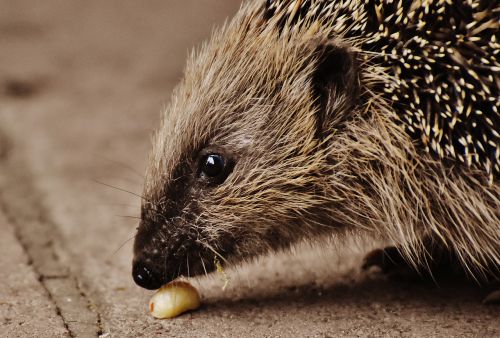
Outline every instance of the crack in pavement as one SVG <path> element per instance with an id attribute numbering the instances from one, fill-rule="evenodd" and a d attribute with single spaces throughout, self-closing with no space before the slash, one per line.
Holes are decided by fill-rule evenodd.
<path id="1" fill-rule="evenodd" d="M 58 254 L 64 247 L 61 235 L 43 204 L 42 198 L 32 182 L 32 176 L 26 163 L 18 152 L 13 150 L 12 143 L 6 134 L 0 132 L 0 209 L 15 229 L 15 235 L 29 259 L 28 263 L 32 265 L 40 283 L 47 293 L 49 298 L 54 304 L 57 314 L 61 317 L 70 337 L 80 337 L 99 336 L 102 332 L 101 317 L 92 301 L 86 294 L 79 283 L 77 276 L 61 258 Z"/>

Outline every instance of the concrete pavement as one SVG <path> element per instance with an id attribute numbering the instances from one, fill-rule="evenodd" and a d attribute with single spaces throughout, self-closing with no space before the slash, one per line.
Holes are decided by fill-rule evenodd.
<path id="1" fill-rule="evenodd" d="M 2 234 L 0 238 L 0 278 L 0 331 L 0 337 L 68 337 L 68 332 L 62 317 L 58 314 L 59 310 L 52 300 L 50 295 L 42 283 L 32 264 L 15 235 L 15 229 L 0 211 L 0 230 Z"/>

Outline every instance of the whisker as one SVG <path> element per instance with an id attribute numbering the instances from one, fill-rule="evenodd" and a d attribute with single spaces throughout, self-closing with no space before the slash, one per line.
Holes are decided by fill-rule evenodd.
<path id="1" fill-rule="evenodd" d="M 135 239 L 135 238 L 137 235 L 137 233 L 135 234 L 123 242 L 110 256 L 111 257 L 113 256 L 127 244 L 130 240 Z"/>
<path id="2" fill-rule="evenodd" d="M 168 261 L 168 256 L 169 255 L 165 254 L 164 263 L 164 269 L 163 274 L 166 278 L 167 275 Z M 173 271 L 172 274 L 169 280 L 172 280 L 173 278 Z"/>
<path id="3" fill-rule="evenodd" d="M 116 217 L 127 218 L 141 220 L 141 217 L 128 215 L 113 215 Z"/>
<path id="4" fill-rule="evenodd" d="M 205 264 L 204 265 L 204 260 L 202 258 L 200 254 L 198 254 L 200 258 L 202 265 L 205 275 L 205 276 L 209 276 L 208 275 Z"/>
<path id="5" fill-rule="evenodd" d="M 219 253 L 209 244 L 205 242 L 202 242 L 202 244 L 206 246 L 209 249 L 217 256 L 221 259 L 227 264 L 229 262 Z"/>
<path id="6" fill-rule="evenodd" d="M 127 169 L 131 172 L 135 174 L 142 179 L 144 179 L 144 174 L 141 173 L 137 170 L 131 166 L 123 162 L 111 159 L 104 156 L 100 154 L 94 153 L 93 154 L 93 155 L 105 160 L 119 165 Z"/>
<path id="7" fill-rule="evenodd" d="M 128 193 L 138 197 L 150 203 L 152 202 L 150 201 L 143 196 L 139 194 L 135 193 L 125 189 L 121 188 L 108 184 L 101 182 L 97 180 L 91 180 L 95 183 L 103 185 L 110 188 L 116 189 L 116 190 Z"/>
<path id="8" fill-rule="evenodd" d="M 102 206 L 109 207 L 122 207 L 133 208 L 137 208 L 137 205 L 135 205 L 124 203 L 97 203 L 95 204 L 91 204 L 91 206 L 104 207 Z"/>

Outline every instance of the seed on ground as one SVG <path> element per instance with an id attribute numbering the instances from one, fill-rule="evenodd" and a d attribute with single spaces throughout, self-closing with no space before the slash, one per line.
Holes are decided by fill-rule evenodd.
<path id="1" fill-rule="evenodd" d="M 187 311 L 197 309 L 200 305 L 200 298 L 197 290 L 193 286 L 186 282 L 182 281 L 174 281 L 165 285 L 158 290 L 156 292 L 152 297 L 149 303 L 149 310 L 154 317 L 159 319 L 174 318 Z"/>

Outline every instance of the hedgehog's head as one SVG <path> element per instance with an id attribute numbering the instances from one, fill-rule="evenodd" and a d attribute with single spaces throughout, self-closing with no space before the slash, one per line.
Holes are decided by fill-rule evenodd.
<path id="1" fill-rule="evenodd" d="M 332 166 L 329 162 L 326 143 L 332 130 L 341 125 L 345 111 L 352 107 L 357 83 L 351 51 L 311 30 L 302 29 L 286 34 L 263 22 L 259 10 L 250 15 L 247 9 L 217 34 L 188 63 L 183 80 L 174 92 L 172 101 L 154 138 L 154 144 L 147 170 L 140 224 L 134 246 L 134 278 L 139 285 L 152 289 L 180 275 L 195 275 L 215 269 L 214 259 L 236 261 L 285 246 L 307 234 L 318 234 L 331 226 L 325 220 L 329 203 L 327 178 Z"/>

